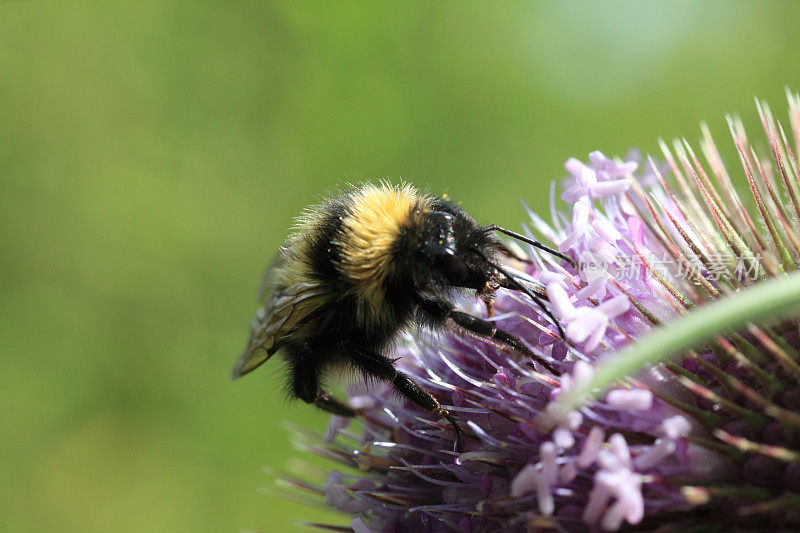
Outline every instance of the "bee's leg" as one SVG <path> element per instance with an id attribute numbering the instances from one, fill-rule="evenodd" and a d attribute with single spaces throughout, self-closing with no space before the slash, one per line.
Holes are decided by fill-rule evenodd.
<path id="1" fill-rule="evenodd" d="M 456 420 L 447 409 L 443 408 L 433 395 L 412 380 L 404 373 L 394 368 L 392 361 L 382 355 L 356 348 L 352 348 L 351 360 L 358 369 L 367 374 L 391 383 L 398 392 L 423 409 L 448 421 L 453 427 L 456 437 L 456 448 L 459 453 L 464 451 L 462 431 Z"/>
<path id="2" fill-rule="evenodd" d="M 456 310 L 451 310 L 448 314 L 448 318 L 452 319 L 457 325 L 471 332 L 494 339 L 507 346 L 533 359 L 554 374 L 558 374 L 551 364 L 529 350 L 519 339 L 489 322 L 478 317 Z"/>
<path id="3" fill-rule="evenodd" d="M 313 402 L 318 408 L 336 415 L 347 417 L 354 417 L 359 413 L 351 407 L 335 397 L 326 391 L 318 390 Z"/>
<path id="4" fill-rule="evenodd" d="M 486 264 L 506 278 L 507 283 L 512 285 L 532 299 L 541 309 L 554 323 L 561 337 L 566 340 L 565 333 L 559 322 L 548 308 L 544 304 L 541 297 L 537 295 L 527 287 L 515 276 L 510 273 L 506 268 L 490 258 L 482 251 L 474 247 L 469 249 L 481 258 Z M 554 253 L 561 255 L 557 252 Z"/>
<path id="5" fill-rule="evenodd" d="M 523 279 L 518 278 L 516 283 L 524 284 L 526 288 L 539 298 L 545 300 L 549 299 L 545 287 L 537 283 L 533 283 Z M 498 287 L 520 292 L 522 292 L 519 286 L 510 281 L 508 278 L 503 277 L 497 281 Z"/>
<path id="6" fill-rule="evenodd" d="M 480 295 L 485 305 L 488 317 L 494 316 L 494 305 L 495 295 L 491 288 L 487 285 L 487 290 Z"/>
<path id="7" fill-rule="evenodd" d="M 293 389 L 294 395 L 307 403 L 312 404 L 323 410 L 339 416 L 352 417 L 356 416 L 358 412 L 345 403 L 339 400 L 329 393 L 320 389 L 319 384 L 319 369 L 314 365 L 303 364 L 303 361 L 295 361 L 293 365 Z"/>
<path id="8" fill-rule="evenodd" d="M 533 359 L 555 375 L 559 374 L 551 364 L 529 350 L 518 338 L 503 330 L 498 328 L 492 323 L 464 312 L 456 310 L 448 302 L 433 300 L 418 300 L 423 311 L 438 319 L 450 319 L 457 325 L 473 333 L 493 339 Z"/>

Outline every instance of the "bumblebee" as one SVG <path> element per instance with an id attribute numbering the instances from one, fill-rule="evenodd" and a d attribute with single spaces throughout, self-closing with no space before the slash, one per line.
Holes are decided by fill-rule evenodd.
<path id="1" fill-rule="evenodd" d="M 386 184 L 356 187 L 307 210 L 269 268 L 261 288 L 260 307 L 252 321 L 250 340 L 231 371 L 234 379 L 252 371 L 281 349 L 289 366 L 289 395 L 336 415 L 354 417 L 358 412 L 320 387 L 324 372 L 331 367 L 348 367 L 367 376 L 390 382 L 395 390 L 426 411 L 449 422 L 454 429 L 457 450 L 463 450 L 462 432 L 455 418 L 428 392 L 395 367 L 387 355 L 399 332 L 413 324 L 438 330 L 451 326 L 488 338 L 533 359 L 554 373 L 553 367 L 530 351 L 520 340 L 483 319 L 459 310 L 453 304 L 461 293 L 471 290 L 485 302 L 490 314 L 495 291 L 502 287 L 526 293 L 549 315 L 563 338 L 563 330 L 543 304 L 544 290 L 511 274 L 499 261 L 500 256 L 518 257 L 494 233 L 499 232 L 531 244 L 572 263 L 571 259 L 526 237 L 494 225 L 480 226 L 462 209 L 445 198 L 422 194 L 409 185 L 397 187 Z"/>

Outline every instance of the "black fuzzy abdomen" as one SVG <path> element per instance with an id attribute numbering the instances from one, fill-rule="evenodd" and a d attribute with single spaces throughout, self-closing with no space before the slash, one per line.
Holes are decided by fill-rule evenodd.
<path id="1" fill-rule="evenodd" d="M 413 306 L 409 304 L 387 303 L 387 308 L 378 316 L 359 316 L 359 304 L 355 297 L 350 296 L 328 304 L 321 311 L 318 331 L 309 341 L 319 350 L 339 353 L 346 357 L 349 344 L 363 350 L 383 354 L 400 331 L 407 326 L 413 314 Z"/>
<path id="2" fill-rule="evenodd" d="M 343 227 L 344 220 L 347 215 L 347 204 L 342 201 L 334 201 L 324 207 L 324 213 L 313 230 L 313 234 L 309 236 L 310 244 L 307 253 L 307 260 L 311 266 L 316 278 L 323 283 L 330 286 L 330 290 L 339 290 L 341 282 L 341 275 L 337 267 L 341 259 L 342 253 L 339 243 L 339 237 Z"/>

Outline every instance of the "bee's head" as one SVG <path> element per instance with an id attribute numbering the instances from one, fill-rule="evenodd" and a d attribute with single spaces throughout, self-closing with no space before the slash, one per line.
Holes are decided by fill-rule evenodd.
<path id="1" fill-rule="evenodd" d="M 473 250 L 478 249 L 484 254 L 492 257 L 498 252 L 495 237 L 480 228 L 470 219 L 449 212 L 436 210 L 427 212 L 421 229 L 420 240 L 420 250 L 426 262 L 451 285 L 479 289 L 483 288 L 492 273 Z"/>

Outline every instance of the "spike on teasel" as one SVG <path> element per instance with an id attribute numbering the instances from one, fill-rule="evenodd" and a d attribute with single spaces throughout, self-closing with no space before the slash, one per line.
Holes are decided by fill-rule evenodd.
<path id="1" fill-rule="evenodd" d="M 463 423 L 466 452 L 453 453 L 451 426 L 428 416 L 381 385 L 351 390 L 351 401 L 366 407 L 356 423 L 334 416 L 326 436 L 305 449 L 339 463 L 318 490 L 328 504 L 350 515 L 342 530 L 394 532 L 399 531 L 664 530 L 800 529 L 800 307 L 800 171 L 800 96 L 787 90 L 789 125 L 787 129 L 764 102 L 755 101 L 767 141 L 750 142 L 738 117 L 727 117 L 738 161 L 727 166 L 704 123 L 698 152 L 684 139 L 659 143 L 663 154 L 640 166 L 637 161 L 612 160 L 594 151 L 586 163 L 570 158 L 561 198 L 573 207 L 568 217 L 554 212 L 552 226 L 532 214 L 532 227 L 580 264 L 579 269 L 529 250 L 533 262 L 526 272 L 547 288 L 550 307 L 565 329 L 568 343 L 558 337 L 537 305 L 514 293 L 502 293 L 495 305 L 495 322 L 526 341 L 536 354 L 554 366 L 561 375 L 537 372 L 529 362 L 486 341 L 470 337 L 410 338 L 398 351 L 400 367 L 431 391 Z M 625 359 L 632 351 L 636 357 L 651 344 L 678 356 L 668 361 L 642 358 L 652 364 L 643 370 Z M 681 324 L 695 324 L 685 336 L 672 335 Z M 763 313 L 736 316 L 733 305 Z M 726 323 L 714 313 L 723 307 L 732 319 Z M 747 189 L 737 191 L 733 181 L 747 183 Z"/>

